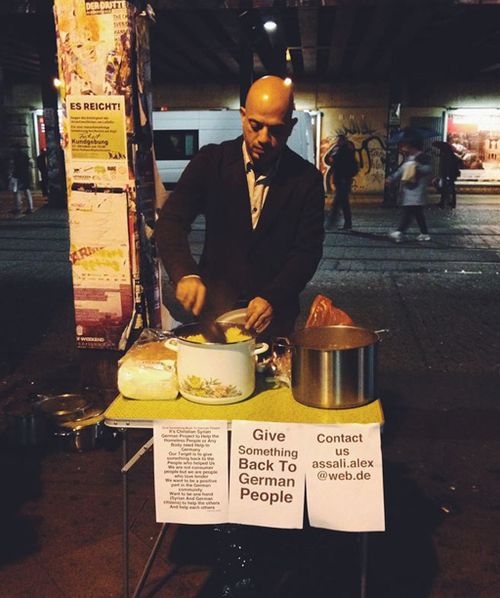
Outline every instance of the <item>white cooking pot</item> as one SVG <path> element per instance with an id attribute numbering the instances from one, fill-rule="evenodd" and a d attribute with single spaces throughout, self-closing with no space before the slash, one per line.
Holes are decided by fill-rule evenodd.
<path id="1" fill-rule="evenodd" d="M 224 405 L 241 401 L 249 397 L 255 389 L 255 356 L 268 350 L 269 346 L 265 343 L 256 343 L 253 336 L 247 340 L 224 344 L 218 343 L 201 343 L 189 341 L 185 338 L 199 333 L 198 324 L 188 324 L 175 329 L 176 338 L 168 339 L 165 344 L 169 349 L 177 351 L 177 371 L 180 394 L 185 398 L 196 403 Z M 235 326 L 231 324 L 222 327 Z"/>

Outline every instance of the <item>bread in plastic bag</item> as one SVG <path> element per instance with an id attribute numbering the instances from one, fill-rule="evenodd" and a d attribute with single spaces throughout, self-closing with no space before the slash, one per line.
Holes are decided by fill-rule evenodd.
<path id="1" fill-rule="evenodd" d="M 153 329 L 145 329 L 129 350 L 118 362 L 118 389 L 125 398 L 144 400 L 170 400 L 178 397 L 178 383 L 176 369 L 176 353 L 165 346 L 165 341 L 172 336 L 171 333 Z"/>

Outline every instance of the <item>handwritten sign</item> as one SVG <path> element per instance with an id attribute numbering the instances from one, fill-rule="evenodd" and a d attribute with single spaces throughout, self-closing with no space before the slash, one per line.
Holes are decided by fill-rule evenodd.
<path id="1" fill-rule="evenodd" d="M 156 516 L 158 522 L 201 524 L 221 523 L 227 521 L 228 491 L 227 448 L 227 421 L 203 421 L 169 420 L 154 422 L 154 465 Z"/>
<path id="2" fill-rule="evenodd" d="M 341 424 L 343 425 L 304 426 L 307 450 L 306 463 L 306 480 L 308 513 L 311 526 L 342 531 L 385 531 L 382 460 L 380 441 L 380 428 L 378 424 Z"/>
<path id="3" fill-rule="evenodd" d="M 303 522 L 304 494 L 304 472 L 301 457 L 301 425 L 273 423 L 233 421 L 232 428 L 231 448 L 229 518 L 230 522 L 281 528 L 302 528 Z"/>

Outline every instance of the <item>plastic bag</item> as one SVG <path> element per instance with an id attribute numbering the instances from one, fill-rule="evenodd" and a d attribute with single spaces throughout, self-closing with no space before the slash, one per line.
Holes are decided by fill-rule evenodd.
<path id="1" fill-rule="evenodd" d="M 165 400 L 178 398 L 178 385 L 176 369 L 176 353 L 165 346 L 165 341 L 173 335 L 171 333 L 153 329 L 145 329 L 129 350 L 118 362 L 118 389 L 125 398 L 148 400 Z"/>
<path id="2" fill-rule="evenodd" d="M 305 327 L 310 327 L 334 325 L 353 325 L 354 323 L 350 316 L 342 310 L 334 306 L 332 300 L 321 294 L 316 296 L 311 305 L 308 317 L 306 322 Z"/>

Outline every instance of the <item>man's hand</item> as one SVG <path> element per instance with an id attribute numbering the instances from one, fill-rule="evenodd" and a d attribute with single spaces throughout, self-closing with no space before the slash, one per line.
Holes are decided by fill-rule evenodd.
<path id="1" fill-rule="evenodd" d="M 253 328 L 259 333 L 263 332 L 271 323 L 273 315 L 273 309 L 270 303 L 262 297 L 256 297 L 247 305 L 245 327 L 247 330 Z"/>
<path id="2" fill-rule="evenodd" d="M 186 276 L 179 281 L 176 288 L 176 297 L 185 309 L 192 312 L 195 316 L 199 315 L 204 304 L 206 293 L 206 288 L 201 279 L 196 276 Z"/>

